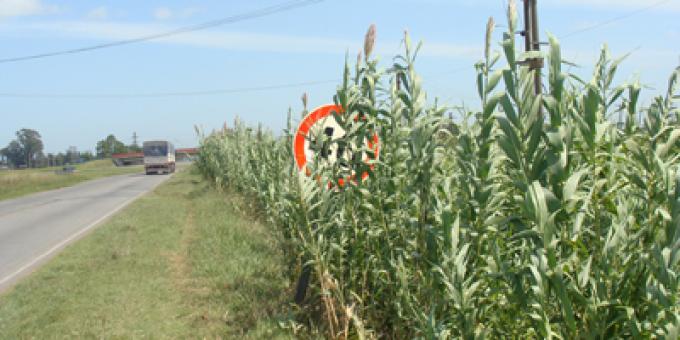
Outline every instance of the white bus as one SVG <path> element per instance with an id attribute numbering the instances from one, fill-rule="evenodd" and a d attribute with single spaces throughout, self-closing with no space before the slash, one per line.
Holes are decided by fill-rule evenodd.
<path id="1" fill-rule="evenodd" d="M 154 173 L 160 174 L 165 173 L 171 173 L 175 171 L 175 149 L 172 143 L 165 141 L 146 141 L 143 143 L 144 161 L 145 171 L 147 175 Z"/>

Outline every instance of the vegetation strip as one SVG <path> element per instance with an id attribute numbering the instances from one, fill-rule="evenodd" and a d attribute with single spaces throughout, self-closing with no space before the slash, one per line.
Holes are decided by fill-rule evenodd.
<path id="1" fill-rule="evenodd" d="M 182 171 L 151 193 L 139 199 L 81 241 L 68 247 L 52 261 L 0 297 L 0 332 L 3 338 L 70 338 L 74 337 L 119 338 L 290 338 L 289 333 L 278 325 L 287 319 L 283 313 L 291 294 L 282 275 L 284 266 L 277 238 L 262 224 L 245 215 L 247 208 L 238 198 L 218 193 L 190 171 Z"/>
<path id="2" fill-rule="evenodd" d="M 405 52 L 385 71 L 372 56 L 374 29 L 368 31 L 364 52 L 353 66 L 346 62 L 343 81 L 333 99 L 345 112 L 332 116 L 347 135 L 332 139 L 321 129 L 309 136 L 309 148 L 320 156 L 306 167 L 310 176 L 299 175 L 291 148 L 295 134 L 290 112 L 287 130 L 280 136 L 260 128 L 252 129 L 237 121 L 233 127 L 203 137 L 198 164 L 204 175 L 220 186 L 251 195 L 288 239 L 287 256 L 291 261 L 291 282 L 306 268 L 312 267 L 308 298 L 302 305 L 304 315 L 331 338 L 442 339 L 545 339 L 680 338 L 680 67 L 671 73 L 668 90 L 643 108 L 638 102 L 641 83 L 612 84 L 621 59 L 612 59 L 605 46 L 588 82 L 564 72 L 559 41 L 550 35 L 546 64 L 547 85 L 543 95 L 536 95 L 533 72 L 526 60 L 545 57 L 537 52 L 521 53 L 515 47 L 518 15 L 511 0 L 500 52 L 492 51 L 495 21 L 488 21 L 484 59 L 476 64 L 480 110 L 460 108 L 458 121 L 447 117 L 447 109 L 428 101 L 415 67 L 416 49 L 405 34 Z M 349 157 L 340 152 L 336 163 L 322 157 L 352 145 L 360 145 L 376 132 L 380 140 L 380 159 L 375 161 L 370 146 Z M 357 176 L 343 187 L 338 181 L 368 171 L 369 177 Z M 619 117 L 620 124 L 612 123 L 611 117 Z"/>
<path id="3" fill-rule="evenodd" d="M 74 185 L 88 180 L 117 175 L 136 173 L 143 173 L 143 167 L 139 166 L 117 167 L 108 159 L 92 161 L 74 166 L 74 172 L 70 173 L 64 172 L 61 167 L 56 167 L 36 169 L 14 170 L 6 170 L 0 171 L 0 200 L 15 198 L 34 193 L 62 188 Z"/>

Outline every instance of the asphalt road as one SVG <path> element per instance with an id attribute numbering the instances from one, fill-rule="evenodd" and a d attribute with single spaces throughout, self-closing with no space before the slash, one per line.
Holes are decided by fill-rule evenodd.
<path id="1" fill-rule="evenodd" d="M 75 186 L 31 195 L 15 199 L 0 201 L 0 292 L 8 287 L 56 254 L 70 243 L 76 240 L 131 202 L 170 177 L 166 175 L 147 176 L 143 174 L 131 174 L 104 178 L 85 182 Z"/>

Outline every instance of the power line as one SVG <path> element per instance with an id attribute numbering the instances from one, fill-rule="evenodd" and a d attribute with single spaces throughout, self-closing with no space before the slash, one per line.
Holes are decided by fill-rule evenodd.
<path id="1" fill-rule="evenodd" d="M 241 21 L 270 15 L 319 3 L 326 0 L 294 0 L 283 3 L 266 7 L 239 15 L 235 15 L 198 24 L 155 34 L 148 35 L 130 39 L 72 49 L 15 57 L 0 59 L 0 63 L 9 63 L 58 56 L 62 55 L 73 54 L 126 45 L 148 41 L 206 29 L 218 26 L 235 23 Z"/>
<path id="2" fill-rule="evenodd" d="M 673 0 L 662 0 L 645 7 L 639 9 L 605 21 L 586 27 L 570 32 L 559 37 L 560 39 L 564 39 L 572 36 L 604 26 L 608 25 L 617 21 L 623 20 L 633 16 L 660 6 Z"/>
<path id="3" fill-rule="evenodd" d="M 272 90 L 325 84 L 332 83 L 339 83 L 341 79 L 334 79 L 330 80 L 324 80 L 294 83 L 281 84 L 253 87 L 249 87 L 196 91 L 174 92 L 135 93 L 103 94 L 89 93 L 73 94 L 25 93 L 0 93 L 0 97 L 13 98 L 44 98 L 67 99 L 109 99 L 132 98 L 147 98 L 203 96 L 229 94 L 240 93 L 255 92 Z"/>

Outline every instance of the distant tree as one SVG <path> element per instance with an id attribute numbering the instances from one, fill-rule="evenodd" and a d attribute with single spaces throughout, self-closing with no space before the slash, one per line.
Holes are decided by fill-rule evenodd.
<path id="1" fill-rule="evenodd" d="M 13 167 L 21 167 L 26 165 L 26 158 L 24 157 L 24 153 L 22 148 L 19 142 L 13 139 L 6 148 L 2 149 L 2 153 L 7 159 L 9 164 Z"/>
<path id="2" fill-rule="evenodd" d="M 47 167 L 48 165 L 48 159 L 42 152 L 35 156 L 32 164 L 32 167 L 36 168 L 40 168 Z"/>
<path id="3" fill-rule="evenodd" d="M 66 162 L 71 164 L 80 162 L 80 154 L 75 146 L 72 146 L 67 149 L 66 154 Z"/>
<path id="4" fill-rule="evenodd" d="M 89 150 L 80 153 L 80 156 L 83 162 L 87 162 L 92 160 L 95 159 L 95 155 L 90 151 Z"/>
<path id="5" fill-rule="evenodd" d="M 16 132 L 17 138 L 10 142 L 8 146 L 0 151 L 14 167 L 34 167 L 36 160 L 43 158 L 43 145 L 40 134 L 36 131 L 31 129 L 22 129 Z"/>
<path id="6" fill-rule="evenodd" d="M 66 156 L 64 153 L 60 152 L 54 158 L 55 167 L 56 166 L 61 166 L 65 164 L 66 162 Z"/>
<path id="7" fill-rule="evenodd" d="M 16 133 L 17 138 L 16 140 L 20 145 L 22 149 L 26 162 L 27 167 L 32 167 L 35 160 L 43 155 L 43 143 L 41 139 L 41 136 L 36 130 L 23 128 Z"/>
<path id="8" fill-rule="evenodd" d="M 50 153 L 48 153 L 46 157 L 47 157 L 47 166 L 51 167 L 56 165 L 55 162 L 55 158 L 54 154 Z"/>
<path id="9" fill-rule="evenodd" d="M 128 147 L 122 142 L 116 139 L 114 135 L 110 134 L 103 140 L 97 142 L 96 146 L 96 150 L 97 158 L 107 158 L 116 153 L 124 153 L 128 152 Z"/>

